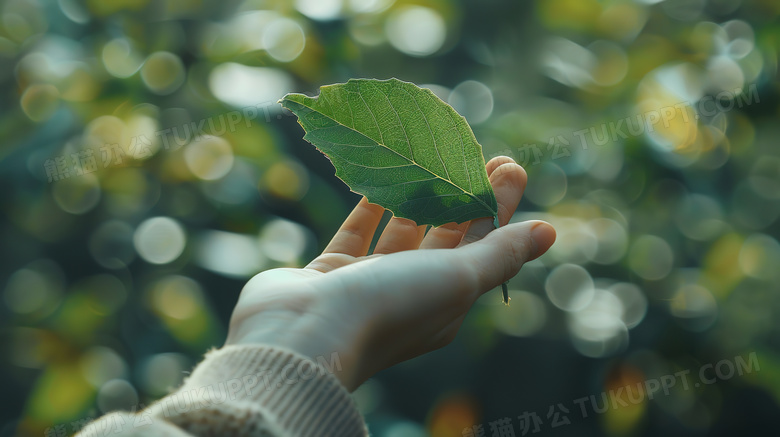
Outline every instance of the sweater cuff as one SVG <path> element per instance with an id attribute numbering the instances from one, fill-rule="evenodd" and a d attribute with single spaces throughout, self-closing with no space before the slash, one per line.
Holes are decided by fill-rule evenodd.
<path id="1" fill-rule="evenodd" d="M 336 353 L 328 359 L 313 359 L 287 349 L 265 345 L 229 345 L 209 352 L 180 389 L 169 397 L 187 397 L 191 399 L 193 408 L 210 408 L 226 402 L 236 405 L 251 402 L 267 412 L 269 417 L 278 427 L 295 436 L 318 436 L 331 435 L 348 437 L 368 435 L 365 424 L 350 395 L 333 373 L 342 369 Z"/>

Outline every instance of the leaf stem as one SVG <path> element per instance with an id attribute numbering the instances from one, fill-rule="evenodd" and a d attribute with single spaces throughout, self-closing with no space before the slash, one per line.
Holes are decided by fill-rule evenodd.
<path id="1" fill-rule="evenodd" d="M 502 300 L 505 305 L 509 306 L 509 303 L 510 299 L 508 295 L 508 284 L 509 283 L 505 282 L 501 284 L 502 290 Z M 498 229 L 499 227 L 498 215 L 497 214 L 494 216 L 494 220 L 493 222 L 495 229 Z"/>

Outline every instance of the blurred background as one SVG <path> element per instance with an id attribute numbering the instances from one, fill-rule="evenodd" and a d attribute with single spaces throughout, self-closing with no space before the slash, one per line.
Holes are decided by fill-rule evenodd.
<path id="1" fill-rule="evenodd" d="M 302 266 L 319 252 L 359 198 L 337 179 L 328 160 L 302 139 L 303 129 L 275 102 L 288 91 L 316 94 L 319 86 L 358 77 L 398 78 L 429 87 L 468 119 L 488 158 L 508 154 L 526 167 L 531 182 L 514 219 L 543 218 L 556 225 L 559 239 L 547 255 L 527 265 L 510 283 L 511 307 L 502 306 L 498 290 L 478 301 L 453 345 L 380 373 L 354 394 L 375 436 L 665 435 L 772 435 L 780 412 L 780 243 L 780 148 L 778 57 L 780 49 L 780 3 L 776 0 L 413 0 L 114 0 L 3 0 L 0 4 L 0 239 L 0 393 L 0 436 L 66 436 L 109 410 L 142 408 L 175 387 L 209 347 L 223 344 L 228 317 L 243 283 L 258 271 L 281 266 Z"/>

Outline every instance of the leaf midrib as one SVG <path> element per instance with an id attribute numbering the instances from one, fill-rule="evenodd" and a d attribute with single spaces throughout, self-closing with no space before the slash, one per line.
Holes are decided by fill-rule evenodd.
<path id="1" fill-rule="evenodd" d="M 332 117 L 314 108 L 303 103 L 290 100 L 285 96 L 282 100 L 287 100 L 300 105 L 320 114 L 341 126 L 354 132 L 374 142 L 378 145 L 411 162 L 411 163 L 427 172 L 436 178 L 441 180 L 464 192 L 464 193 L 484 206 L 489 211 L 497 215 L 497 209 L 495 210 L 473 193 L 459 186 L 449 179 L 444 178 L 416 162 L 413 158 L 409 158 L 394 150 L 386 145 L 379 142 L 356 129 L 348 126 L 344 124 Z M 381 137 L 381 129 L 377 129 Z M 465 170 L 468 174 L 468 169 Z"/>

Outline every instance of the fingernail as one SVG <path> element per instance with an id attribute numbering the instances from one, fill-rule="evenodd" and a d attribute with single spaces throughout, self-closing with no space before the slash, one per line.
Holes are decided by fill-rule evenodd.
<path id="1" fill-rule="evenodd" d="M 530 232 L 532 243 L 532 248 L 533 258 L 540 256 L 545 251 L 555 242 L 555 233 L 551 226 L 544 222 L 540 222 L 533 225 Z"/>

